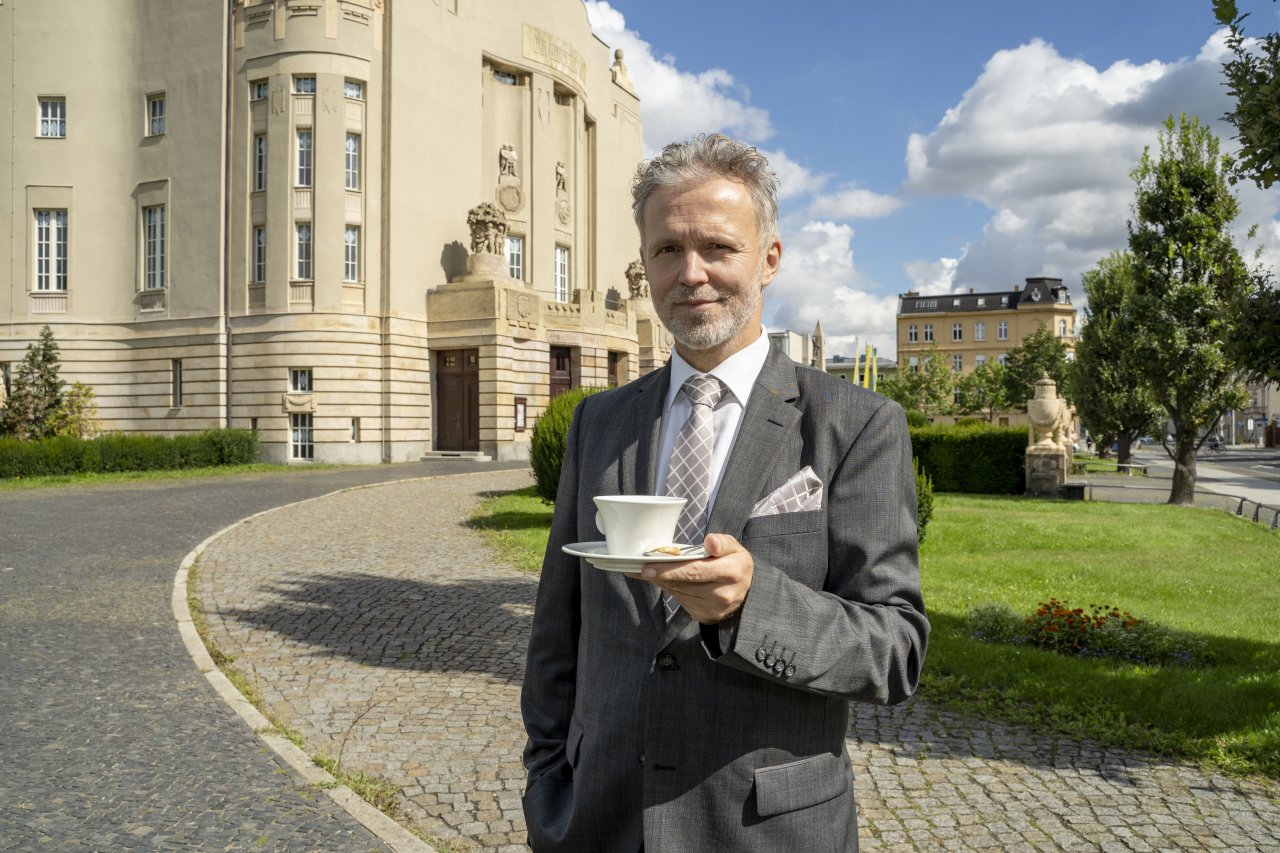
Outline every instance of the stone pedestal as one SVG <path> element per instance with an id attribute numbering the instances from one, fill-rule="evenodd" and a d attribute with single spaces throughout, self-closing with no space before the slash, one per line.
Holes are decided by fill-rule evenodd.
<path id="1" fill-rule="evenodd" d="M 1066 474 L 1063 454 L 1056 445 L 1038 445 L 1029 446 L 1026 452 L 1025 468 L 1026 474 L 1026 492 L 1028 496 L 1055 498 L 1059 496 L 1059 487 L 1064 483 Z"/>

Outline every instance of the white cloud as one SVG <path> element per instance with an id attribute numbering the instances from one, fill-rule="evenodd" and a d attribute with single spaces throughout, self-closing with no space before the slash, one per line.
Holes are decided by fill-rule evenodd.
<path id="1" fill-rule="evenodd" d="M 897 296 L 883 297 L 871 292 L 872 286 L 856 268 L 852 247 L 854 232 L 849 225 L 826 221 L 810 221 L 796 231 L 783 230 L 784 249 L 782 267 L 778 277 L 765 292 L 769 328 L 809 333 L 821 322 L 829 354 L 853 354 L 855 342 L 860 346 L 870 343 L 878 347 L 881 354 L 893 358 Z"/>
<path id="2" fill-rule="evenodd" d="M 765 140 L 774 135 L 768 112 L 747 103 L 747 93 L 727 70 L 715 68 L 696 73 L 680 70 L 673 56 L 655 56 L 650 45 L 634 31 L 626 28 L 624 16 L 603 0 L 586 0 L 588 18 L 595 34 L 612 48 L 622 49 L 629 74 L 640 100 L 646 153 L 651 156 L 670 142 L 688 138 L 699 132 L 720 131 L 756 142 Z"/>
<path id="3" fill-rule="evenodd" d="M 812 194 L 821 190 L 828 180 L 828 176 L 814 173 L 804 166 L 790 159 L 783 150 L 770 151 L 761 149 L 761 153 L 767 158 L 771 169 L 775 172 L 779 181 L 779 200 L 784 201 L 793 198 Z"/>
<path id="4" fill-rule="evenodd" d="M 822 195 L 815 198 L 809 208 L 808 215 L 818 219 L 833 219 L 843 221 L 854 219 L 878 218 L 890 215 L 900 209 L 903 203 L 900 199 L 858 187 L 854 184 L 845 184 L 834 193 Z"/>
<path id="5" fill-rule="evenodd" d="M 917 260 L 904 264 L 904 270 L 912 283 L 911 289 L 923 295 L 942 295 L 952 291 L 960 258 L 943 257 L 935 261 Z"/>
<path id="6" fill-rule="evenodd" d="M 960 196 L 981 202 L 993 212 L 979 239 L 970 243 L 954 268 L 949 287 L 1002 288 L 1039 274 L 1059 275 L 1075 288 L 1079 275 L 1111 251 L 1125 247 L 1134 187 L 1130 174 L 1147 145 L 1155 146 L 1162 121 L 1172 112 L 1198 116 L 1229 146 L 1233 130 L 1218 119 L 1230 107 L 1219 76 L 1224 34 L 1211 35 L 1195 59 L 1139 64 L 1121 60 L 1102 70 L 1061 54 L 1042 40 L 995 53 L 971 87 L 928 134 L 913 134 L 907 142 L 905 191 L 923 195 Z M 1241 236 L 1252 222 L 1272 223 L 1278 207 L 1273 194 L 1262 194 L 1251 187 L 1237 186 L 1242 203 Z M 1276 228 L 1259 229 L 1265 258 L 1280 258 Z M 915 261 L 907 270 L 914 281 L 933 281 L 927 261 Z"/>

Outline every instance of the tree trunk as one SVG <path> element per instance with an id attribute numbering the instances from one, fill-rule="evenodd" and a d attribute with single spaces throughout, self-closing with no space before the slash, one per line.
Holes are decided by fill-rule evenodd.
<path id="1" fill-rule="evenodd" d="M 1132 439 L 1130 435 L 1126 433 L 1122 433 L 1117 439 L 1118 444 L 1117 459 L 1117 465 L 1131 464 L 1131 445 Z"/>
<path id="2" fill-rule="evenodd" d="M 1194 501 L 1196 480 L 1196 455 L 1197 449 L 1193 438 L 1179 435 L 1175 446 L 1174 469 L 1171 492 L 1167 503 L 1186 506 L 1192 505 Z"/>

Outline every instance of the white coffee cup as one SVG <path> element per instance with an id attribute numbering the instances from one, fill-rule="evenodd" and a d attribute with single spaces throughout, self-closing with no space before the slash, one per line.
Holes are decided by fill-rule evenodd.
<path id="1" fill-rule="evenodd" d="M 594 496 L 597 507 L 596 526 L 605 534 L 607 554 L 625 556 L 640 555 L 655 548 L 673 544 L 676 526 L 687 499 L 667 496 L 635 495 Z"/>

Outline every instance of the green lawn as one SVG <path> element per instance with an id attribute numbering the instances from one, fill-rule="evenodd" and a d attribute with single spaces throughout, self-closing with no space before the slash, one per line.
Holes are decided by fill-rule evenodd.
<path id="1" fill-rule="evenodd" d="M 1280 534 L 1217 511 L 1167 506 L 1048 501 L 939 494 L 921 559 L 922 583 L 933 628 L 921 696 L 963 711 L 1024 722 L 1120 745 L 1184 755 L 1232 770 L 1280 777 L 1280 567 Z M 1164 668 L 1062 656 L 1031 648 L 983 643 L 968 637 L 962 622 L 972 606 L 999 601 L 1027 614 L 1052 596 L 1077 606 L 1111 604 L 1150 621 L 1206 638 L 1217 665 L 1204 669 Z M 486 502 L 475 519 L 513 565 L 536 572 L 544 549 L 551 508 L 525 490 Z"/>
<path id="2" fill-rule="evenodd" d="M 0 492 L 70 485 L 87 485 L 196 479 L 244 474 L 294 474 L 316 471 L 331 471 L 348 466 L 309 462 L 305 464 L 290 465 L 266 463 L 255 463 L 183 469 L 54 475 L 23 477 L 0 478 Z"/>

